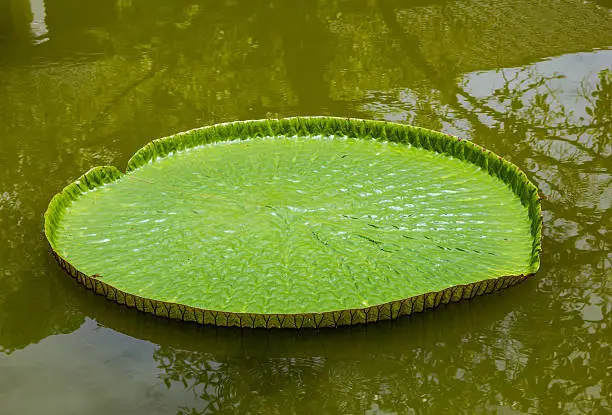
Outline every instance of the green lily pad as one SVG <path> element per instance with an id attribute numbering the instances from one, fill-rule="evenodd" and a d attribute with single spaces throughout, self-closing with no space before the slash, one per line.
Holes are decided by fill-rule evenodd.
<path id="1" fill-rule="evenodd" d="M 112 300 L 154 314 L 206 324 L 248 327 L 325 327 L 390 319 L 514 285 L 539 269 L 541 218 L 537 189 L 517 167 L 473 143 L 428 130 L 398 124 L 350 119 L 314 117 L 240 122 L 211 126 L 153 141 L 133 155 L 125 175 L 113 167 L 95 167 L 56 195 L 45 214 L 45 231 L 56 258 L 79 282 Z"/>

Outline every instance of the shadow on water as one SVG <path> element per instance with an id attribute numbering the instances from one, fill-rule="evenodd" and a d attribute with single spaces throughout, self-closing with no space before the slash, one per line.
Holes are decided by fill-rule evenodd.
<path id="1" fill-rule="evenodd" d="M 561 0 L 546 2 L 512 1 L 424 2 L 317 1 L 298 4 L 290 1 L 145 1 L 0 0 L 0 167 L 0 281 L 0 371 L 5 372 L 23 356 L 50 350 L 36 370 L 22 369 L 23 386 L 59 357 L 47 340 L 65 332 L 80 348 L 94 331 L 99 341 L 119 332 L 156 368 L 145 375 L 171 392 L 183 391 L 188 397 L 161 394 L 173 411 L 186 414 L 216 412 L 431 413 L 469 407 L 472 413 L 507 411 L 548 413 L 608 411 L 612 405 L 611 370 L 612 307 L 609 239 L 612 180 L 607 162 L 612 154 L 611 16 L 608 3 Z M 543 266 L 535 277 L 507 291 L 383 324 L 319 332 L 265 331 L 204 328 L 146 316 L 110 303 L 85 291 L 62 273 L 52 259 L 42 232 L 42 213 L 57 190 L 94 165 L 112 164 L 123 168 L 131 154 L 150 139 L 214 122 L 300 114 L 326 114 L 391 120 L 434 128 L 473 140 L 519 164 L 547 197 L 543 204 L 545 225 Z M 107 400 L 80 384 L 98 407 L 127 407 L 128 401 Z M 103 372 L 109 364 L 92 358 L 85 367 L 88 373 Z M 90 329 L 89 318 L 111 330 Z M 80 374 L 91 382 L 105 378 Z M 112 384 L 104 384 L 110 393 L 119 392 Z"/>

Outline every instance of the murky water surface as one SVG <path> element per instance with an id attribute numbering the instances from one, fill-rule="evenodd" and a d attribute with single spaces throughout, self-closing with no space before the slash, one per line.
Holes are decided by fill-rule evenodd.
<path id="1" fill-rule="evenodd" d="M 612 5 L 609 0 L 327 1 L 284 1 L 41 0 L 0 0 L 0 414 L 67 414 L 340 413 L 609 413 L 612 409 L 612 265 L 610 246 L 612 187 Z M 154 318 L 114 305 L 76 285 L 54 262 L 42 233 L 42 214 L 54 193 L 90 167 L 107 163 L 124 168 L 131 154 L 151 139 L 213 122 L 298 115 L 333 115 L 392 120 L 437 129 L 475 141 L 519 164 L 547 197 L 543 204 L 545 225 L 542 267 L 536 276 L 509 290 L 383 324 L 319 332 L 259 331 L 205 328 Z"/>

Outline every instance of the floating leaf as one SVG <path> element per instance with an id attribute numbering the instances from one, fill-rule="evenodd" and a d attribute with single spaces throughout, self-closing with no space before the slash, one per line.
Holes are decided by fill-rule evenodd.
<path id="1" fill-rule="evenodd" d="M 210 126 L 150 142 L 131 158 L 125 175 L 113 167 L 95 167 L 54 197 L 45 215 L 45 233 L 60 264 L 82 284 L 114 301 L 154 314 L 204 324 L 247 327 L 319 327 L 363 323 L 389 319 L 508 287 L 534 273 L 539 267 L 541 216 L 537 189 L 517 167 L 475 144 L 432 131 L 398 124 L 350 119 L 313 117 L 239 122 Z"/>

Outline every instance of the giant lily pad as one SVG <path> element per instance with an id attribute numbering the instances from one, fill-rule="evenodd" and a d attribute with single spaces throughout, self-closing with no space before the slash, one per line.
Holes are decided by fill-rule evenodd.
<path id="1" fill-rule="evenodd" d="M 58 262 L 80 283 L 114 301 L 156 315 L 214 325 L 252 327 L 324 327 L 392 319 L 444 303 L 469 298 L 516 284 L 538 270 L 541 232 L 540 204 L 537 189 L 516 166 L 475 144 L 429 130 L 397 124 L 362 120 L 316 117 L 238 122 L 201 128 L 151 142 L 132 156 L 125 174 L 113 167 L 93 168 L 53 198 L 45 215 L 45 232 Z"/>

